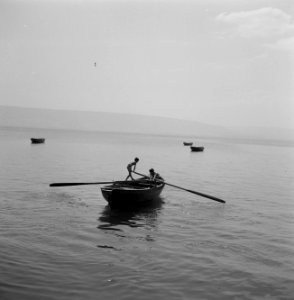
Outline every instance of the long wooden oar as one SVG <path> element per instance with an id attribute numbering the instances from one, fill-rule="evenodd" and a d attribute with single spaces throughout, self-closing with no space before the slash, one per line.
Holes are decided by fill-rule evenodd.
<path id="1" fill-rule="evenodd" d="M 53 183 L 48 186 L 53 187 L 59 187 L 70 186 L 87 185 L 104 184 L 121 183 L 125 181 L 110 181 L 108 182 L 87 182 L 71 183 Z"/>
<path id="2" fill-rule="evenodd" d="M 175 185 L 168 183 L 165 181 L 155 179 L 157 180 L 155 181 L 163 182 L 167 185 L 170 186 L 186 191 L 203 197 L 208 198 L 221 203 L 227 203 L 223 200 L 210 195 L 198 192 L 188 189 Z M 148 177 L 150 177 L 149 176 L 135 172 L 133 170 L 133 174 L 134 173 L 141 176 Z"/>

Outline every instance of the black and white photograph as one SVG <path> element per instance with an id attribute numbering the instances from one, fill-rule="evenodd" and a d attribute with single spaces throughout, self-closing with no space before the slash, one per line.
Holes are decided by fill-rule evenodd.
<path id="1" fill-rule="evenodd" d="M 0 300 L 196 300 L 294 300 L 294 0 L 0 0 Z"/>

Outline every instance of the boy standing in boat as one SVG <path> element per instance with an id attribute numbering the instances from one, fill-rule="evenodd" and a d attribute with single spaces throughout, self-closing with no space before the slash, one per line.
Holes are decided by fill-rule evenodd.
<path id="1" fill-rule="evenodd" d="M 132 176 L 132 172 L 135 171 L 136 167 L 136 165 L 139 161 L 139 158 L 136 157 L 133 162 L 132 162 L 127 165 L 127 169 L 129 173 L 125 180 L 128 180 L 130 177 L 133 181 L 135 179 Z"/>

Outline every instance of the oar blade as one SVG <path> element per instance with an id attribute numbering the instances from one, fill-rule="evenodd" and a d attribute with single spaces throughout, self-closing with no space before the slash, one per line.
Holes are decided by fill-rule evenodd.
<path id="1" fill-rule="evenodd" d="M 106 182 L 85 182 L 81 183 L 83 182 L 77 183 L 53 183 L 48 186 L 52 187 L 59 187 L 74 186 L 85 185 L 89 185 L 106 184 L 110 184 L 115 182 L 113 181 L 110 181 Z"/>
<path id="2" fill-rule="evenodd" d="M 73 186 L 77 186 L 82 185 L 91 184 L 93 183 L 53 183 L 48 186 L 53 187 L 60 187 Z"/>
<path id="3" fill-rule="evenodd" d="M 188 192 L 204 197 L 214 200 L 221 203 L 226 203 L 226 201 L 216 197 L 209 195 L 198 192 L 191 190 L 187 190 Z"/>

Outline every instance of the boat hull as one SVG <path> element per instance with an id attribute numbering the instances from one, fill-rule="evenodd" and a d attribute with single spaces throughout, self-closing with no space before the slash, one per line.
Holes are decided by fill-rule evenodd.
<path id="1" fill-rule="evenodd" d="M 121 184 L 114 184 L 100 188 L 104 198 L 108 203 L 111 208 L 129 209 L 134 208 L 142 207 L 150 205 L 153 201 L 158 200 L 161 193 L 164 187 L 164 183 L 150 184 L 146 183 L 140 183 L 136 181 L 130 181 L 129 183 Z"/>
<path id="2" fill-rule="evenodd" d="M 204 151 L 204 147 L 198 147 L 192 146 L 190 147 L 192 152 L 203 152 Z"/>

